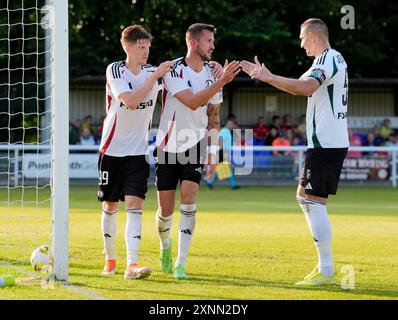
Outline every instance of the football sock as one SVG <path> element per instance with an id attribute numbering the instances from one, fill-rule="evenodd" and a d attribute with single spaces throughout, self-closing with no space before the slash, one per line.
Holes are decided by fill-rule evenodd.
<path id="1" fill-rule="evenodd" d="M 319 272 L 325 276 L 334 276 L 334 265 L 332 255 L 332 230 L 327 211 L 327 206 L 316 201 L 304 199 L 297 196 L 297 200 L 304 214 L 316 246 L 318 254 L 318 258 Z"/>
<path id="2" fill-rule="evenodd" d="M 107 211 L 102 208 L 102 218 L 101 220 L 104 245 L 106 257 L 104 258 L 107 260 L 116 260 L 116 252 L 115 248 L 117 229 L 117 216 L 118 208 L 114 211 Z"/>
<path id="3" fill-rule="evenodd" d="M 127 256 L 127 267 L 134 264 L 138 263 L 138 255 L 141 237 L 142 213 L 142 209 L 126 209 L 127 217 L 125 232 L 125 237 Z"/>
<path id="4" fill-rule="evenodd" d="M 195 227 L 196 217 L 196 204 L 191 204 L 189 205 L 185 204 L 181 204 L 180 206 L 181 218 L 180 216 L 179 235 L 178 256 L 176 261 L 176 265 L 181 264 L 185 266 L 188 253 L 194 231 Z"/>
<path id="5" fill-rule="evenodd" d="M 155 219 L 158 233 L 160 241 L 160 245 L 162 250 L 167 249 L 169 248 L 170 242 L 170 235 L 173 218 L 173 214 L 167 217 L 161 217 L 159 213 L 159 211 L 157 211 Z"/>

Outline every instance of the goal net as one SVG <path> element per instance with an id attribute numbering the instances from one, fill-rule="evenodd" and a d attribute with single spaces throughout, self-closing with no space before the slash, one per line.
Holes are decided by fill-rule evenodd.
<path id="1" fill-rule="evenodd" d="M 67 280 L 68 270 L 68 98 L 68 11 L 67 0 L 0 0 L 0 275 L 8 274 L 17 275 L 31 273 L 30 256 L 35 247 L 48 243 L 53 251 L 55 276 L 61 280 Z"/>

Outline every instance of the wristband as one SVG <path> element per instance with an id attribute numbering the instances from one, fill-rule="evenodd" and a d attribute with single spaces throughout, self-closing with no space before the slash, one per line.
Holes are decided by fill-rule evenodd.
<path id="1" fill-rule="evenodd" d="M 214 145 L 210 145 L 209 148 L 209 153 L 213 154 L 217 154 L 218 148 L 218 146 Z"/>

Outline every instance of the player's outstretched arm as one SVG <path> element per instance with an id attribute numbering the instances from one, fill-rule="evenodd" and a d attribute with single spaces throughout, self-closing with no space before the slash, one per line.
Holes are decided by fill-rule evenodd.
<path id="1" fill-rule="evenodd" d="M 158 66 L 154 72 L 137 90 L 126 92 L 121 93 L 118 98 L 127 108 L 132 109 L 136 109 L 152 89 L 156 81 L 161 78 L 168 72 L 172 69 L 173 63 L 172 61 L 167 61 L 162 63 Z"/>
<path id="2" fill-rule="evenodd" d="M 224 86 L 228 83 L 232 81 L 235 77 L 241 70 L 240 66 L 239 61 L 233 61 L 229 63 L 226 59 L 224 66 L 223 74 L 221 76 L 217 81 L 207 88 L 200 91 L 194 93 L 189 89 L 179 92 L 174 96 L 190 109 L 195 110 L 201 106 L 205 104 Z"/>
<path id="3" fill-rule="evenodd" d="M 240 63 L 242 70 L 246 73 L 253 79 L 257 79 L 261 81 L 265 82 L 281 90 L 295 95 L 299 95 L 308 96 L 314 93 L 318 89 L 319 85 L 318 81 L 314 79 L 292 79 L 272 74 L 268 68 L 262 63 L 261 65 L 256 55 L 254 59 L 255 63 L 250 62 L 245 60 Z"/>

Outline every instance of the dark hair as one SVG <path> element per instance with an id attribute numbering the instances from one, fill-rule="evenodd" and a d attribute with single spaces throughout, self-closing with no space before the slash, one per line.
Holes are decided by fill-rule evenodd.
<path id="1" fill-rule="evenodd" d="M 142 26 L 138 25 L 131 25 L 133 26 L 126 27 L 123 31 L 121 35 L 121 40 L 122 44 L 124 44 L 128 42 L 132 42 L 134 43 L 138 41 L 139 40 L 147 40 L 152 41 L 153 38 L 151 34 L 145 30 Z"/>
<path id="2" fill-rule="evenodd" d="M 216 28 L 213 25 L 201 23 L 194 23 L 196 24 L 192 24 L 187 30 L 186 33 L 186 37 L 189 38 L 196 38 L 200 35 L 203 30 L 207 30 L 214 33 L 216 32 Z"/>

